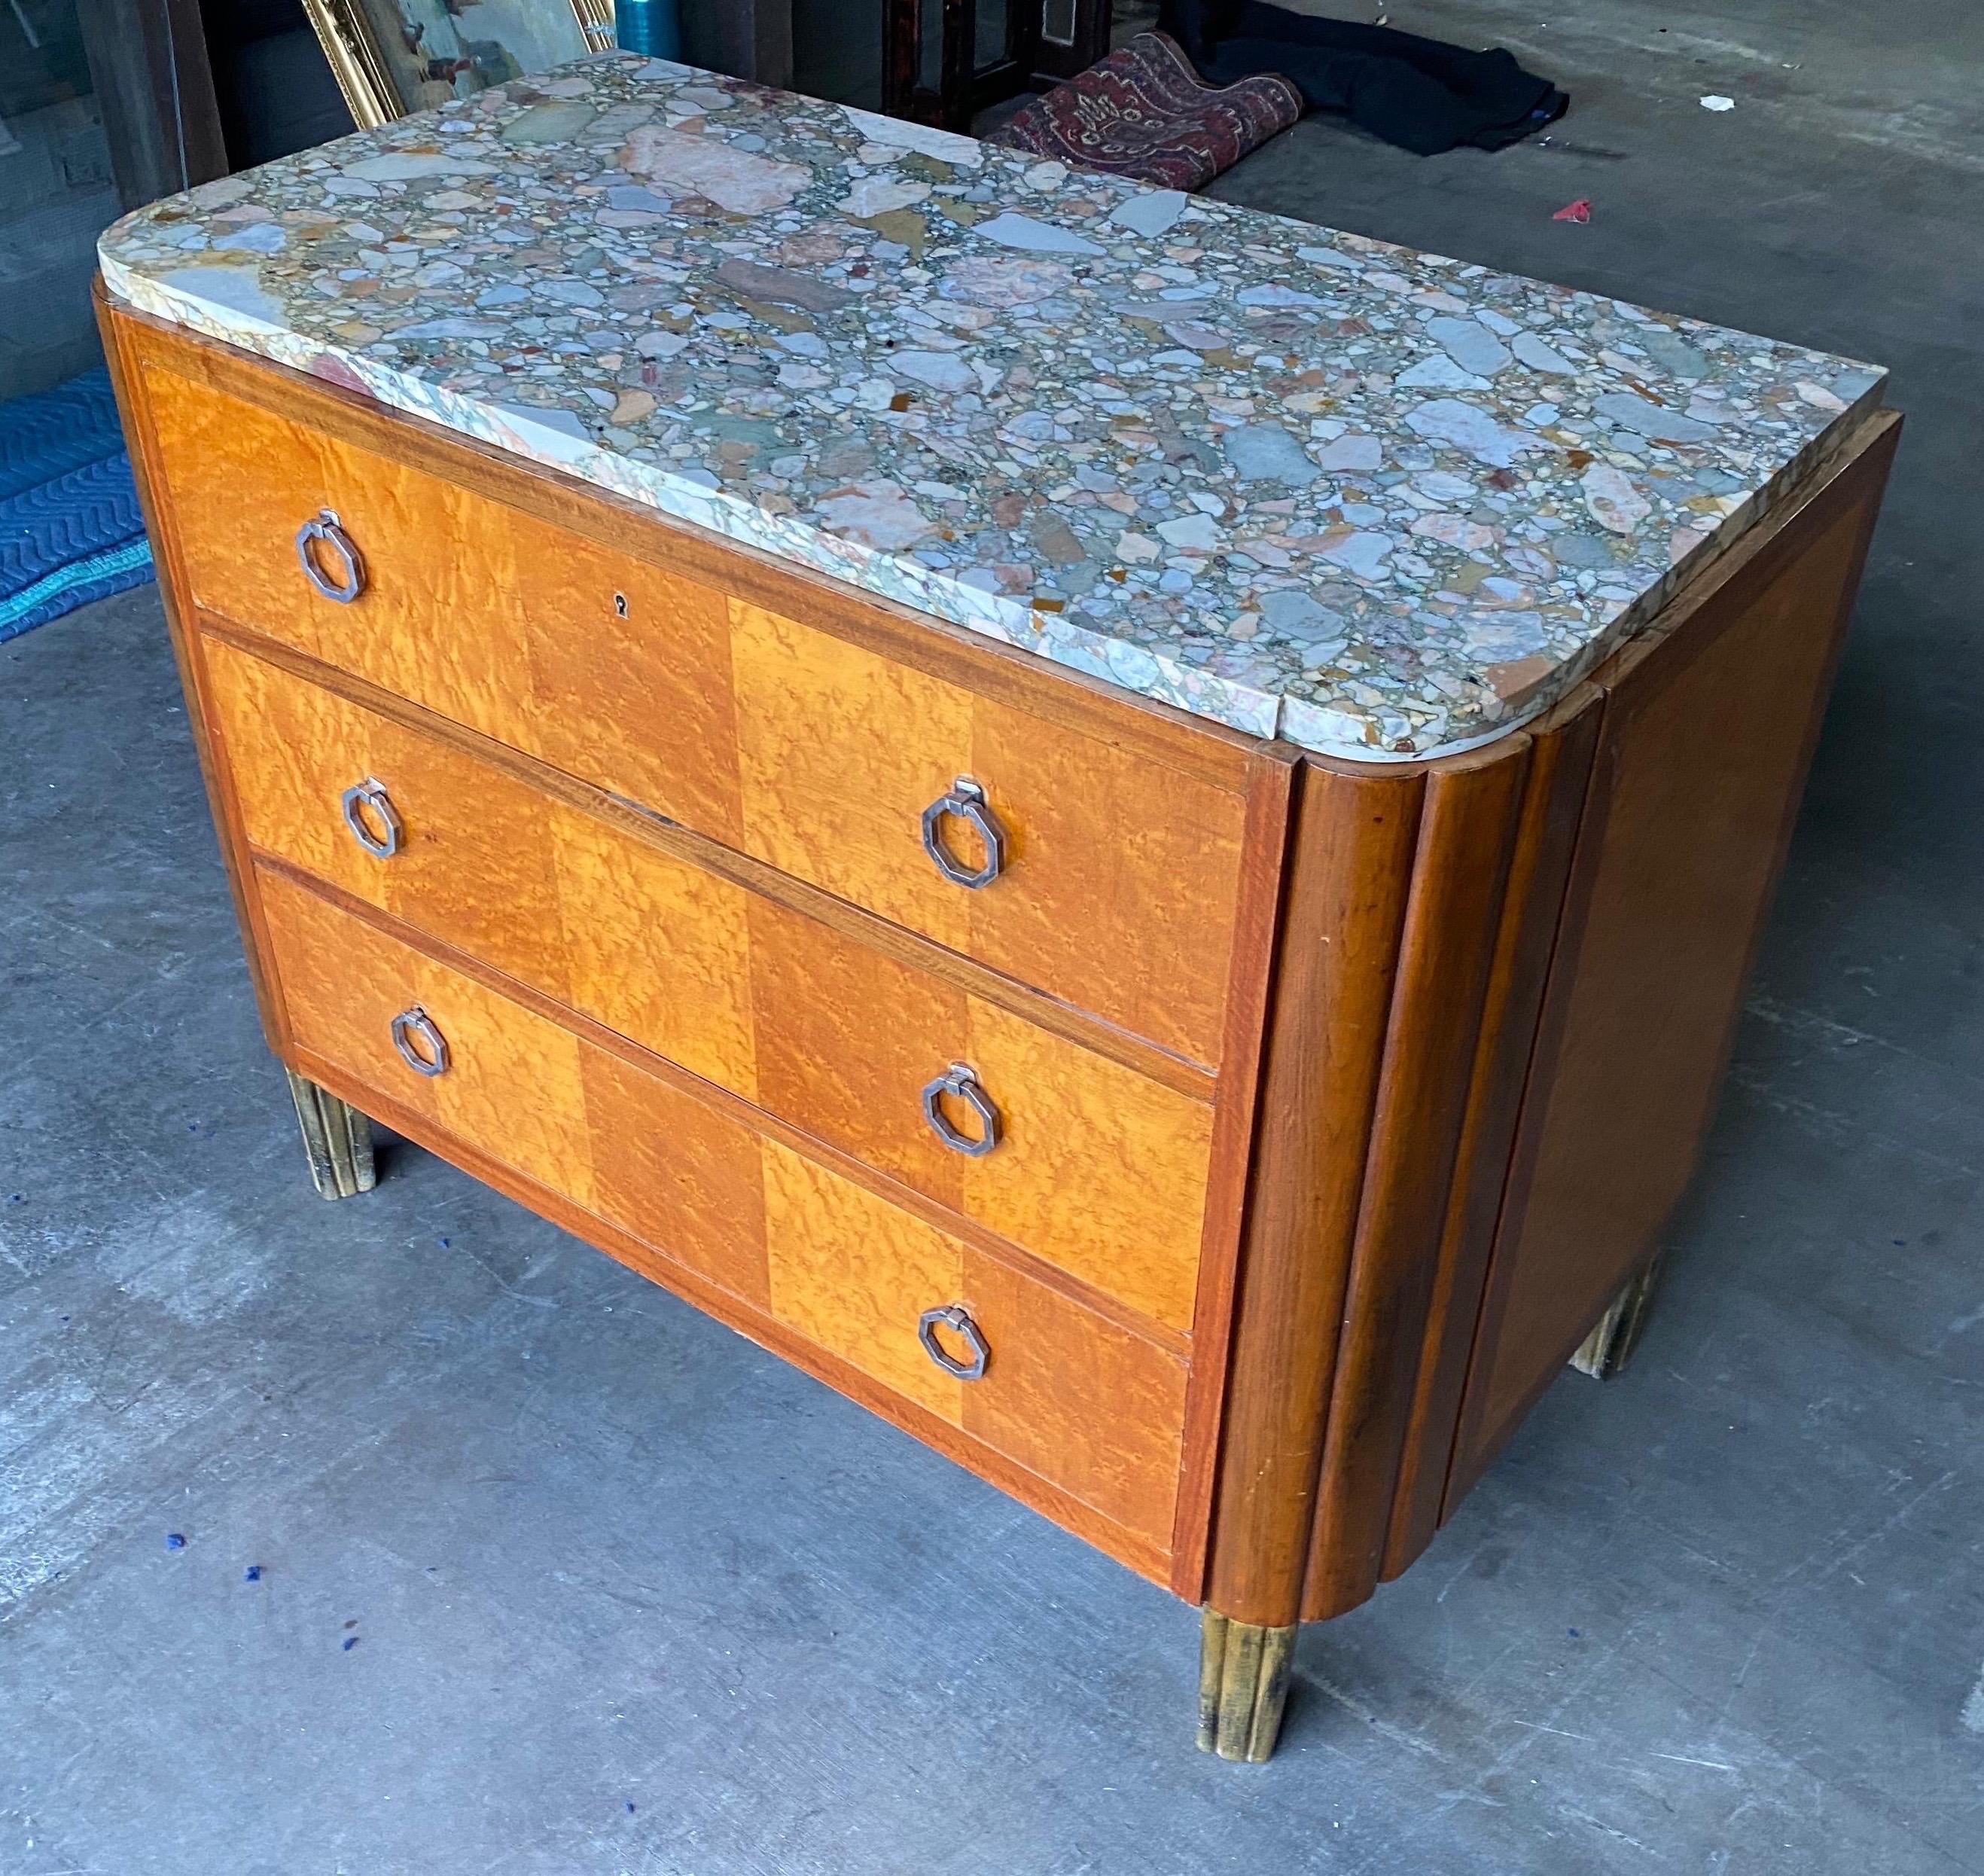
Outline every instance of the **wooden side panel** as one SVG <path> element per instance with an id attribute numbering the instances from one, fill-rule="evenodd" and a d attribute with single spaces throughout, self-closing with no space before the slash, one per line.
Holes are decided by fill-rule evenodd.
<path id="1" fill-rule="evenodd" d="M 790 619 L 741 603 L 733 605 L 733 647 L 746 849 L 783 870 L 1208 1065 L 1218 1061 L 1245 817 L 1244 797 L 984 698 Z M 942 877 L 922 848 L 920 817 L 962 775 L 978 781 L 1007 837 L 1004 873 L 985 889 L 967 890 Z M 980 864 L 984 850 L 953 821 L 946 831 L 964 864 Z"/>
<path id="2" fill-rule="evenodd" d="M 1049 1488 L 1020 1493 L 1064 1519 L 1064 1499 L 1087 1509 L 1076 1528 L 1146 1573 L 1164 1574 L 1181 1465 L 1186 1369 L 1183 1358 L 747 1126 L 595 1042 L 580 1036 L 332 904 L 287 876 L 263 868 L 258 882 L 272 939 L 270 961 L 306 1070 L 332 1076 L 368 1110 L 431 1123 L 438 1139 L 523 1176 L 557 1201 L 541 1208 L 597 1237 L 595 1225 L 567 1215 L 566 1201 L 596 1221 L 636 1237 L 729 1298 L 724 1313 L 755 1330 L 759 1310 L 774 1345 L 820 1354 L 829 1379 L 846 1367 L 876 1386 L 861 1397 L 929 1438 L 931 1422 L 954 1431 L 943 1447 L 1014 1490 L 1014 1466 Z M 918 1342 L 923 1311 L 952 1304 L 967 1308 L 992 1351 L 984 1378 L 965 1383 L 937 1368 Z M 426 1077 L 401 1060 L 390 1038 L 393 1016 L 417 1003 L 448 1042 L 446 1071 Z"/>
<path id="3" fill-rule="evenodd" d="M 960 1212 L 1172 1330 L 1190 1329 L 1210 1149 L 1211 1106 L 855 941 L 817 920 L 752 894 L 435 737 L 410 729 L 223 640 L 207 640 L 213 707 L 252 843 L 535 988 Z M 947 1149 L 926 1124 L 920 1095 L 925 1083 L 960 1059 L 974 1067 L 1006 1123 L 1000 1145 L 982 1159 Z M 354 841 L 339 813 L 342 790 L 361 779 L 384 785 L 400 821 L 400 851 L 381 860 Z"/>
<path id="4" fill-rule="evenodd" d="M 1732 562 L 1724 576 L 1678 604 L 1661 631 L 1634 646 L 1599 679 L 1610 693 L 1570 891 L 1470 1381 L 1447 1506 L 1470 1485 L 1629 1276 L 1657 1248 L 1658 1235 L 1691 1176 L 1715 1103 L 1754 951 L 1794 820 L 1899 425 L 1882 418 L 1862 453 Z"/>
<path id="5" fill-rule="evenodd" d="M 1327 841 L 1352 839 L 1368 777 L 1306 777 L 1277 972 L 1216 1511 L 1209 1601 L 1224 1614 L 1265 1625 L 1341 1613 L 1407 1562 L 1640 1260 L 1689 1175 L 1713 1100 L 1753 941 L 1789 826 L 1893 436 L 1879 426 L 1801 498 L 1760 529 L 1587 686 L 1529 733 L 1398 780 L 1420 788 L 1411 841 L 1371 840 L 1361 877 L 1373 963 L 1343 984 L 1303 968 L 1305 928 L 1336 932 L 1344 912 L 1316 913 Z M 1302 1039 L 1382 1020 L 1385 1037 L 1340 1077 L 1302 1079 Z M 1342 1117 L 1338 1156 L 1325 1159 L 1314 1140 L 1332 1104 Z"/>
<path id="6" fill-rule="evenodd" d="M 1235 1619 L 1268 1626 L 1295 1621 L 1313 1526 L 1323 1442 L 1372 1119 L 1376 1104 L 1424 787 L 1419 773 L 1351 774 L 1311 765 L 1301 775 L 1280 927 L 1246 1223 L 1238 1270 L 1209 1558 L 1207 1602 Z"/>

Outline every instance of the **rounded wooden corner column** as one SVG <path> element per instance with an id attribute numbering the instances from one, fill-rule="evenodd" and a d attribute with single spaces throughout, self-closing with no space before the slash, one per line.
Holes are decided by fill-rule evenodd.
<path id="1" fill-rule="evenodd" d="M 1508 952 L 1528 941 L 1537 887 L 1547 911 L 1558 877 L 1525 862 L 1544 822 L 1574 821 L 1582 765 L 1538 760 L 1538 736 L 1520 731 L 1491 749 L 1439 762 L 1380 770 L 1310 762 L 1302 777 L 1278 945 L 1248 1220 L 1242 1255 L 1204 1619 L 1199 1743 L 1223 1757 L 1259 1762 L 1275 1749 L 1299 1624 L 1354 1607 L 1376 1588 L 1399 1502 L 1423 1494 L 1429 1363 L 1449 1382 L 1466 1358 L 1464 1325 L 1444 1307 L 1449 1291 L 1470 1287 L 1483 1221 L 1470 1203 L 1469 1169 L 1503 1143 L 1483 1133 L 1481 1109 L 1513 1105 L 1499 1088 L 1504 1055 L 1520 1059 L 1521 999 L 1507 992 Z"/>
<path id="2" fill-rule="evenodd" d="M 1198 1744 L 1230 1761 L 1262 1764 L 1274 1752 L 1284 1715 L 1324 1458 L 1325 1429 L 1339 1358 L 1336 1331 L 1344 1307 L 1425 796 L 1424 770 L 1360 770 L 1305 761 L 1299 778 L 1277 937 L 1247 1223 L 1240 1262 L 1202 1625 Z"/>
<path id="3" fill-rule="evenodd" d="M 1418 834 L 1425 777 L 1419 769 L 1359 772 L 1305 762 L 1299 780 L 1277 939 L 1245 1225 L 1241 1248 L 1204 1602 L 1228 1626 L 1257 1631 L 1288 1628 L 1299 1619 L 1350 1262 Z"/>

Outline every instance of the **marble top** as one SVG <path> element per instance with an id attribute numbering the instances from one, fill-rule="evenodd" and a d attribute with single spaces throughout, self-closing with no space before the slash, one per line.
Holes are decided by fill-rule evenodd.
<path id="1" fill-rule="evenodd" d="M 1655 611 L 1681 576 L 1729 544 L 1878 398 L 1881 371 L 1849 361 L 1219 202 L 1144 187 L 953 135 L 615 52 L 209 184 L 125 217 L 101 240 L 106 284 L 126 301 L 962 626 L 1248 733 L 1362 760 L 1416 757 L 1487 741 L 1544 709 Z"/>

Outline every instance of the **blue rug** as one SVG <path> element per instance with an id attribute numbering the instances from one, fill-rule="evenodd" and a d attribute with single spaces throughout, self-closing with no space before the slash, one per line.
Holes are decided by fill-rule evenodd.
<path id="1" fill-rule="evenodd" d="M 46 392 L 0 405 L 0 643 L 86 603 L 153 578 L 152 561 L 106 370 L 100 367 Z"/>

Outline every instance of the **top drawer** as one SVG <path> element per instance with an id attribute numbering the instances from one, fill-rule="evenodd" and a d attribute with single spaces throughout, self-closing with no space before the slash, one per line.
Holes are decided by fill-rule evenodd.
<path id="1" fill-rule="evenodd" d="M 588 519 L 553 482 L 522 478 L 587 529 L 575 530 L 152 364 L 144 373 L 176 540 L 197 605 L 542 759 L 1201 1063 L 1216 1066 L 1242 856 L 1245 796 L 1207 777 L 1240 761 L 1176 767 L 1152 753 L 1149 737 L 1092 733 L 959 682 L 955 658 L 942 676 L 663 569 L 673 532 L 602 505 Z M 848 620 L 857 635 L 866 602 L 828 602 L 796 585 L 793 609 Z M 463 478 L 489 479 L 481 458 L 462 451 Z M 591 538 L 622 529 L 625 546 Z"/>

